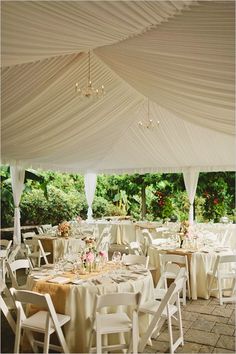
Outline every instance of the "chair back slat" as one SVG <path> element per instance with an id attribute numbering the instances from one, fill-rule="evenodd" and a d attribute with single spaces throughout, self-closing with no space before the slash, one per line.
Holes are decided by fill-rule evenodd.
<path id="1" fill-rule="evenodd" d="M 104 307 L 109 307 L 122 305 L 125 306 L 135 306 L 140 303 L 141 294 L 139 293 L 112 293 L 114 294 L 97 295 L 96 306 L 98 310 Z"/>
<path id="2" fill-rule="evenodd" d="M 48 307 L 48 305 L 44 295 L 43 294 L 35 293 L 31 291 L 23 290 L 18 290 L 14 289 L 14 296 L 15 300 L 20 302 L 24 304 L 33 304 L 41 308 L 43 308 L 42 307 L 47 309 Z"/>

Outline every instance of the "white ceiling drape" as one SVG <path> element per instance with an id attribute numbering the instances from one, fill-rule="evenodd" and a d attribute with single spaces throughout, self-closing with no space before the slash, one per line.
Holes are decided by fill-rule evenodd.
<path id="1" fill-rule="evenodd" d="M 93 219 L 92 216 L 93 214 L 92 209 L 92 205 L 94 198 L 96 187 L 96 185 L 97 177 L 95 173 L 86 173 L 84 177 L 85 188 L 85 192 L 86 198 L 88 205 L 87 217 L 87 221 L 91 221 Z"/>
<path id="2" fill-rule="evenodd" d="M 190 225 L 193 224 L 194 218 L 193 205 L 195 197 L 197 186 L 199 174 L 199 171 L 198 171 L 194 169 L 190 168 L 183 173 L 183 174 L 185 186 L 188 196 L 190 204 L 189 213 L 189 221 Z"/>
<path id="3" fill-rule="evenodd" d="M 10 169 L 11 180 L 12 186 L 14 205 L 14 229 L 13 238 L 14 244 L 21 244 L 21 231 L 20 218 L 21 218 L 20 214 L 20 210 L 19 206 L 22 193 L 24 187 L 24 183 L 25 171 L 22 167 L 18 166 L 11 166 Z"/>
<path id="4" fill-rule="evenodd" d="M 190 167 L 203 171 L 235 170 L 235 143 L 234 98 L 235 94 L 234 1 L 165 0 L 161 1 L 72 1 L 2 2 L 2 78 L 1 82 L 2 110 L 2 162 L 13 165 L 65 171 L 105 173 L 162 172 L 183 172 Z M 95 87 L 105 85 L 106 97 L 96 101 L 82 100 L 75 93 L 75 82 L 84 87 L 87 83 L 88 49 L 93 49 L 91 61 L 91 78 Z M 153 130 L 139 128 L 138 122 L 147 120 L 147 97 L 150 98 L 150 118 L 157 124 Z"/>

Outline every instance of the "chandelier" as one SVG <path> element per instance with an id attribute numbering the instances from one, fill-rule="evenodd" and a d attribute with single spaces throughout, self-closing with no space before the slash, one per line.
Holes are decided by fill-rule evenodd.
<path id="1" fill-rule="evenodd" d="M 147 119 L 145 121 L 141 121 L 141 119 L 138 123 L 139 127 L 147 129 L 154 129 L 155 127 L 155 125 L 153 119 L 150 118 L 149 109 L 149 98 L 147 98 Z M 158 121 L 156 122 L 157 126 L 159 126 L 160 122 Z"/>
<path id="2" fill-rule="evenodd" d="M 88 79 L 87 86 L 84 87 L 80 87 L 78 82 L 75 85 L 75 90 L 78 94 L 79 97 L 84 98 L 100 98 L 104 96 L 105 94 L 104 86 L 103 85 L 99 88 L 95 88 L 92 83 L 91 78 L 91 54 L 89 49 L 88 56 Z"/>

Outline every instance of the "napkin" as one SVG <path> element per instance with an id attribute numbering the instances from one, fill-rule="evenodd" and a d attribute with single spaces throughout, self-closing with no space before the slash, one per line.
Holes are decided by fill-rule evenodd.
<path id="1" fill-rule="evenodd" d="M 65 284 L 70 282 L 70 279 L 65 277 L 54 277 L 56 278 L 49 279 L 48 282 L 61 284 Z"/>

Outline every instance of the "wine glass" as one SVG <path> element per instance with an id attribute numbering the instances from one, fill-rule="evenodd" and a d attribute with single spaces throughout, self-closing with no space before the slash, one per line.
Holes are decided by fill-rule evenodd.
<path id="1" fill-rule="evenodd" d="M 114 251 L 112 257 L 112 262 L 116 263 L 114 264 L 119 264 L 121 261 L 121 253 L 118 251 Z"/>

